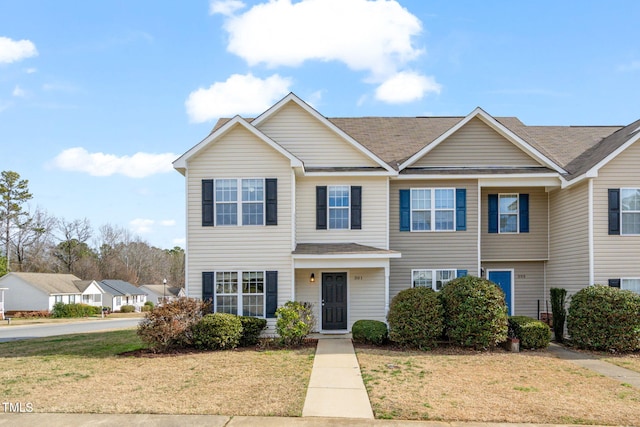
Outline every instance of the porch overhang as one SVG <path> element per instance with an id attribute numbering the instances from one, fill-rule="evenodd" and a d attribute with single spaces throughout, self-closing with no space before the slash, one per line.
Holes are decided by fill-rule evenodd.
<path id="1" fill-rule="evenodd" d="M 400 252 L 352 243 L 300 243 L 296 247 L 292 254 L 294 264 L 294 268 L 388 268 L 390 258 L 401 258 Z"/>

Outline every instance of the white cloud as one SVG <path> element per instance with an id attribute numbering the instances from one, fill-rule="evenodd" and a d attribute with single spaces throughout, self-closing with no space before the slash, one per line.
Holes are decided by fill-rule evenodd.
<path id="1" fill-rule="evenodd" d="M 115 174 L 119 174 L 134 178 L 141 178 L 161 173 L 173 172 L 172 163 L 178 156 L 172 153 L 153 154 L 140 152 L 130 156 L 118 156 L 111 154 L 99 153 L 90 153 L 85 149 L 81 147 L 76 147 L 65 150 L 56 156 L 51 163 L 53 167 L 67 171 L 83 172 L 95 176 L 110 176 Z"/>
<path id="2" fill-rule="evenodd" d="M 25 97 L 26 95 L 26 91 L 22 89 L 19 85 L 16 85 L 13 91 L 12 90 L 12 95 L 15 97 Z"/>
<path id="3" fill-rule="evenodd" d="M 188 115 L 192 122 L 200 123 L 224 116 L 232 116 L 238 114 L 253 114 L 260 113 L 267 109 L 277 100 L 290 92 L 291 79 L 281 77 L 275 74 L 265 79 L 261 79 L 250 74 L 244 75 L 234 74 L 224 82 L 216 82 L 208 88 L 201 88 L 191 93 L 185 103 Z"/>
<path id="4" fill-rule="evenodd" d="M 36 47 L 30 40 L 22 40 L 16 41 L 6 37 L 0 37 L 0 63 L 13 63 L 30 57 L 37 56 L 38 54 Z"/>
<path id="5" fill-rule="evenodd" d="M 376 99 L 386 102 L 395 104 L 416 101 L 422 99 L 426 94 L 433 93 L 439 94 L 442 86 L 438 84 L 433 77 L 425 76 L 415 72 L 409 71 L 403 71 L 392 76 L 378 87 L 375 94 Z"/>
<path id="6" fill-rule="evenodd" d="M 230 16 L 238 10 L 244 8 L 246 5 L 242 1 L 236 0 L 219 0 L 221 1 L 211 0 L 209 10 L 210 15 L 219 14 L 226 16 Z"/>
<path id="7" fill-rule="evenodd" d="M 130 221 L 129 224 L 132 231 L 136 234 L 146 234 L 152 232 L 152 226 L 155 221 L 150 219 L 137 218 Z"/>
<path id="8" fill-rule="evenodd" d="M 162 220 L 161 222 L 160 220 L 160 225 L 163 226 L 167 227 L 171 226 L 175 226 L 176 225 L 176 221 L 174 220 Z"/>
<path id="9" fill-rule="evenodd" d="M 244 59 L 252 66 L 263 63 L 270 67 L 285 66 L 298 66 L 307 60 L 338 61 L 345 63 L 352 70 L 369 71 L 373 79 L 379 82 L 393 74 L 405 64 L 417 58 L 424 52 L 412 43 L 412 38 L 422 33 L 421 21 L 396 1 L 338 0 L 304 0 L 294 3 L 289 0 L 272 0 L 267 3 L 258 4 L 242 14 L 231 16 L 225 21 L 225 28 L 229 35 L 228 50 Z"/>

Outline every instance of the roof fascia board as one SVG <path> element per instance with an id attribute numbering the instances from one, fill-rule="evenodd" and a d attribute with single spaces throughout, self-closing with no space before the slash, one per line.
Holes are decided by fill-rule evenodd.
<path id="1" fill-rule="evenodd" d="M 376 155 L 346 133 L 293 93 L 290 93 L 252 121 L 253 126 L 258 127 L 263 122 L 272 116 L 285 105 L 290 102 L 294 102 L 315 118 L 366 156 L 390 172 L 394 172 L 394 169 Z"/>
<path id="2" fill-rule="evenodd" d="M 350 254 L 292 254 L 292 259 L 380 259 L 397 258 L 401 258 L 401 253 L 376 253 L 372 254 L 358 253 L 354 253 Z"/>
<path id="3" fill-rule="evenodd" d="M 391 179 L 404 180 L 451 180 L 474 179 L 499 179 L 503 180 L 522 179 L 531 179 L 542 178 L 547 179 L 552 178 L 557 179 L 561 179 L 557 173 L 545 173 L 543 174 L 515 174 L 493 175 L 488 176 L 487 174 L 463 174 L 459 175 L 443 174 L 401 174 Z"/>
<path id="4" fill-rule="evenodd" d="M 594 172 L 596 177 L 600 169 L 603 167 L 637 141 L 640 140 L 640 134 L 637 134 L 632 137 L 626 142 L 613 152 L 599 162 L 594 166 L 587 171 L 585 175 L 588 175 L 589 177 L 593 177 Z"/>
<path id="5" fill-rule="evenodd" d="M 257 129 L 237 114 L 235 117 L 230 120 L 214 132 L 209 135 L 172 163 L 174 168 L 180 171 L 186 169 L 188 160 L 210 144 L 220 138 L 231 130 L 237 125 L 242 126 L 258 138 L 270 146 L 284 156 L 290 160 L 292 167 L 303 167 L 303 162 L 291 153 L 278 144 L 266 135 Z"/>
<path id="6" fill-rule="evenodd" d="M 430 144 L 409 158 L 409 159 L 399 166 L 400 171 L 410 166 L 436 147 L 474 118 L 477 117 L 494 130 L 531 156 L 545 165 L 555 170 L 559 173 L 567 173 L 563 169 L 541 153 L 494 118 L 482 109 L 478 107 Z"/>
<path id="7" fill-rule="evenodd" d="M 347 176 L 396 176 L 397 174 L 395 171 L 391 172 L 359 172 L 355 171 L 353 172 L 305 172 L 304 175 L 308 177 L 333 177 L 340 176 L 338 177 Z"/>

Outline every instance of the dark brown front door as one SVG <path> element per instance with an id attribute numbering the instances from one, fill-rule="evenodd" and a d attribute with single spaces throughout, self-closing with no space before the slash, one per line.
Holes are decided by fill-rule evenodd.
<path id="1" fill-rule="evenodd" d="M 347 273 L 322 273 L 322 330 L 347 330 Z"/>

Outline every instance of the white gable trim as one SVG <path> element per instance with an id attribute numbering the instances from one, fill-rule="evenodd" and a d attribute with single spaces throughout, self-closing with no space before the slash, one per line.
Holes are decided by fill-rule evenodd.
<path id="1" fill-rule="evenodd" d="M 359 151 L 392 174 L 396 174 L 396 171 L 380 158 L 346 133 L 293 93 L 290 93 L 251 122 L 253 126 L 258 127 L 261 123 L 265 121 L 290 102 L 294 102 L 308 113 Z"/>
<path id="2" fill-rule="evenodd" d="M 236 116 L 212 133 L 173 162 L 174 168 L 183 174 L 187 167 L 187 161 L 203 149 L 223 136 L 236 126 L 241 126 L 284 156 L 289 159 L 291 163 L 291 167 L 304 167 L 303 162 L 291 153 L 253 126 L 240 116 Z"/>
<path id="3" fill-rule="evenodd" d="M 632 137 L 626 142 L 583 174 L 571 180 L 563 182 L 563 188 L 571 186 L 581 181 L 586 178 L 593 178 L 597 177 L 600 169 L 605 166 L 629 147 L 639 140 L 640 140 L 640 132 Z M 630 135 L 637 131 L 634 131 L 629 133 Z"/>
<path id="4" fill-rule="evenodd" d="M 563 169 L 533 147 L 495 119 L 479 107 L 477 108 L 430 144 L 412 156 L 398 167 L 400 171 L 412 165 L 460 129 L 475 117 L 479 118 L 486 124 L 526 153 L 546 166 L 560 173 L 567 173 Z"/>

